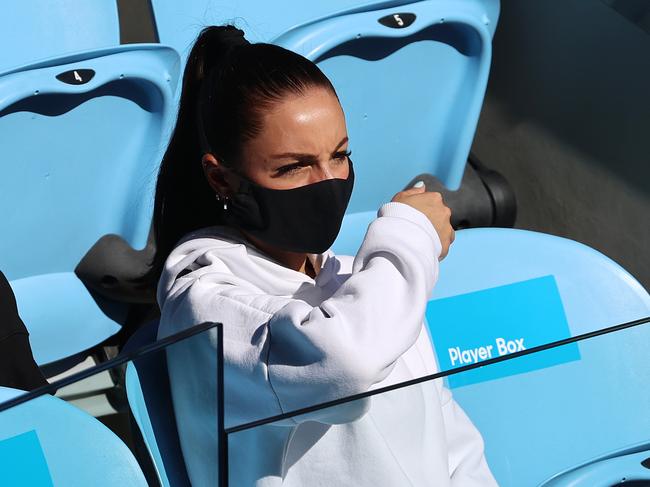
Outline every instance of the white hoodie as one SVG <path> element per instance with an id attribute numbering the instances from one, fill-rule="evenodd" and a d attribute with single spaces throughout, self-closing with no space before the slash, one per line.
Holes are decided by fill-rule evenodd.
<path id="1" fill-rule="evenodd" d="M 422 213 L 403 203 L 388 203 L 379 210 L 377 219 L 372 222 L 355 259 L 330 253 L 309 256 L 315 269 L 321 269 L 315 279 L 277 263 L 248 243 L 235 230 L 213 226 L 188 235 L 167 259 L 158 289 L 158 301 L 162 310 L 159 337 L 167 336 L 205 321 L 224 323 L 225 405 L 226 428 L 433 373 L 438 370 L 423 318 L 426 305 L 437 278 L 441 243 L 433 226 Z M 482 437 L 439 380 L 385 393 L 361 401 L 230 435 L 229 443 L 230 487 L 309 487 L 496 486 L 484 458 Z M 195 339 L 167 351 L 170 380 L 181 445 L 192 484 L 196 487 L 217 485 L 216 430 L 216 354 L 213 339 Z"/>

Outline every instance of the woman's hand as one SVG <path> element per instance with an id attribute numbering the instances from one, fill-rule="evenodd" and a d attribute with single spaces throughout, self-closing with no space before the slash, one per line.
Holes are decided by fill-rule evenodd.
<path id="1" fill-rule="evenodd" d="M 435 192 L 426 192 L 424 185 L 419 187 L 415 187 L 399 192 L 390 201 L 403 203 L 408 205 L 423 213 L 430 221 L 433 225 L 441 241 L 442 249 L 439 260 L 443 260 L 446 256 L 450 246 L 454 240 L 455 234 L 450 222 L 451 210 L 444 204 L 441 193 Z"/>

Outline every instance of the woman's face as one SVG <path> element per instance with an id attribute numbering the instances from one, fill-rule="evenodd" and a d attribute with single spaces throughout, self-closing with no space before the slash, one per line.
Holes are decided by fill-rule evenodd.
<path id="1" fill-rule="evenodd" d="M 346 179 L 349 173 L 348 154 L 348 138 L 344 114 L 336 96 L 326 89 L 320 88 L 312 88 L 303 95 L 289 95 L 282 101 L 274 105 L 263 117 L 263 128 L 260 134 L 245 144 L 242 151 L 242 158 L 239 172 L 244 176 L 258 185 L 272 189 L 290 189 L 334 178 Z M 210 155 L 206 155 L 209 163 L 205 173 L 213 188 L 223 195 L 238 187 L 238 177 L 231 171 L 225 171 Z M 224 179 L 228 184 L 229 189 L 223 186 Z"/>

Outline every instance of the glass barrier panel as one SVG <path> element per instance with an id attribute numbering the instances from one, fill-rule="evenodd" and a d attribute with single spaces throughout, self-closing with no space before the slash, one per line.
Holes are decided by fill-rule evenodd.
<path id="1" fill-rule="evenodd" d="M 480 465 L 482 452 L 493 476 L 501 487 L 545 486 L 608 487 L 615 485 L 650 485 L 650 322 L 647 318 L 524 350 L 514 350 L 511 354 L 402 383 L 390 384 L 390 376 L 367 392 L 236 426 L 226 424 L 229 486 L 250 485 L 257 479 L 277 477 L 290 485 L 446 485 L 452 476 L 455 485 L 469 486 L 490 485 L 488 468 Z M 534 367 L 516 365 L 534 362 Z"/>
<path id="2" fill-rule="evenodd" d="M 210 485 L 218 485 L 219 463 L 214 461 L 224 454 L 220 449 L 220 439 L 223 435 L 222 407 L 223 395 L 221 371 L 221 325 L 209 323 L 167 332 L 153 322 L 138 330 L 116 358 L 97 364 L 89 360 L 72 370 L 51 379 L 49 385 L 27 393 L 0 386 L 0 485 L 69 486 L 107 486 L 188 485 L 193 476 L 210 476 Z M 209 469 L 197 469 L 197 465 L 210 465 Z"/>

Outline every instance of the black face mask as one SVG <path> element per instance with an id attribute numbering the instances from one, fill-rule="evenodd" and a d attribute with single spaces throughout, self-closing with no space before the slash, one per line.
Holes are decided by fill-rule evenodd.
<path id="1" fill-rule="evenodd" d="M 243 178 L 239 189 L 230 199 L 224 217 L 227 224 L 240 229 L 266 243 L 287 251 L 310 253 L 321 253 L 330 248 L 337 236 L 352 192 L 354 181 L 354 174 L 351 160 L 349 160 L 349 175 L 347 179 L 330 179 L 288 190 L 276 190 L 263 187 Z"/>

